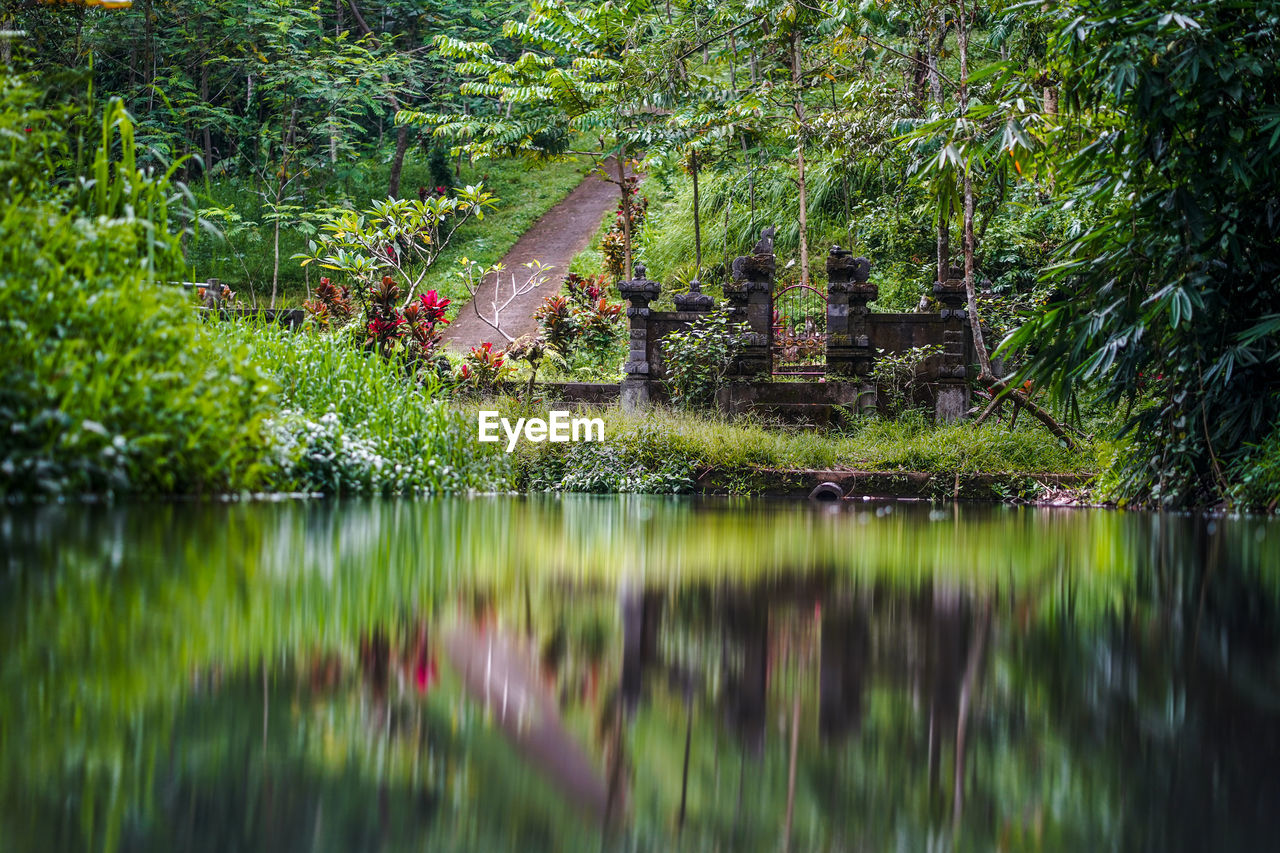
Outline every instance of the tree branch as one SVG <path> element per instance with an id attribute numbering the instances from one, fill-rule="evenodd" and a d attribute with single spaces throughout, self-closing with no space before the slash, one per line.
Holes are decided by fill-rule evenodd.
<path id="1" fill-rule="evenodd" d="M 941 70 L 927 62 L 917 57 L 913 57 L 874 38 L 864 34 L 859 34 L 859 37 L 868 41 L 883 49 L 887 50 L 906 60 L 920 64 L 928 70 L 937 75 L 940 80 L 943 80 L 954 87 L 958 87 L 958 83 L 947 76 Z"/>
<path id="2" fill-rule="evenodd" d="M 712 37 L 695 46 L 678 57 L 677 61 L 681 61 L 703 49 L 713 43 L 731 35 L 753 23 L 758 22 L 765 15 L 762 13 Z"/>

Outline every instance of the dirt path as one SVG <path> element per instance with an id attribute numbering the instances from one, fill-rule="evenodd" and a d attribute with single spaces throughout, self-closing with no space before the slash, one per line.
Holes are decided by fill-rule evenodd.
<path id="1" fill-rule="evenodd" d="M 553 207 L 522 235 L 501 261 L 506 269 L 500 302 L 510 295 L 510 272 L 516 272 L 518 282 L 528 271 L 523 265 L 535 259 L 552 267 L 544 284 L 519 298 L 502 310 L 500 319 L 504 331 L 513 338 L 535 331 L 537 325 L 532 315 L 546 297 L 557 292 L 573 258 L 586 247 L 598 229 L 605 213 L 616 205 L 619 197 L 617 187 L 592 172 L 565 198 Z M 502 344 L 503 338 L 476 315 L 475 308 L 469 304 L 460 309 L 457 319 L 446 328 L 444 343 L 456 352 L 464 352 L 486 341 Z M 482 314 L 491 320 L 494 295 L 494 282 L 492 276 L 481 285 L 476 300 Z"/>

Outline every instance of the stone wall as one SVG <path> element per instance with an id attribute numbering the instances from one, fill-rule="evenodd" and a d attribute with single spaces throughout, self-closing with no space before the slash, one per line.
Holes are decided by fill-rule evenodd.
<path id="1" fill-rule="evenodd" d="M 741 351 L 731 369 L 734 380 L 717 398 L 722 410 L 731 414 L 758 411 L 810 421 L 826 421 L 838 408 L 863 410 L 876 407 L 877 389 L 868 377 L 880 351 L 890 355 L 923 346 L 940 346 L 942 354 L 928 358 L 916 374 L 924 403 L 934 406 L 937 419 L 947 421 L 964 417 L 969 408 L 968 369 L 976 360 L 965 308 L 965 290 L 961 272 L 953 269 L 946 282 L 935 283 L 934 293 L 941 310 L 931 313 L 874 313 L 866 306 L 878 297 L 878 288 L 870 279 L 871 263 L 835 246 L 828 254 L 826 377 L 802 381 L 772 381 L 773 297 L 775 290 L 776 259 L 763 238 L 758 253 L 737 258 L 732 265 L 733 281 L 725 287 L 726 305 L 734 319 L 748 328 Z M 644 265 L 636 265 L 636 279 L 620 283 L 621 294 L 628 302 L 630 354 L 620 392 L 624 408 L 636 409 L 665 398 L 662 341 L 671 332 L 683 330 L 716 305 L 693 283 L 689 293 L 676 296 L 676 311 L 656 311 L 649 306 L 661 292 L 659 284 L 646 278 Z"/>

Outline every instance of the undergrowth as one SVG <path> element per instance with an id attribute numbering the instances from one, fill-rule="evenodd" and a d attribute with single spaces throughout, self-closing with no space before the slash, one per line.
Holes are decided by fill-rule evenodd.
<path id="1" fill-rule="evenodd" d="M 468 294 L 455 275 L 458 260 L 465 256 L 486 266 L 497 262 L 526 230 L 580 182 L 588 166 L 570 161 L 532 166 L 521 158 L 463 164 L 457 185 L 482 184 L 499 199 L 499 207 L 481 220 L 464 225 L 428 275 L 422 290 L 434 289 L 456 302 L 449 316 L 454 317 Z M 199 280 L 216 277 L 229 284 L 247 306 L 270 295 L 273 260 L 272 230 L 261 195 L 244 179 L 220 178 L 195 187 L 203 215 L 220 230 L 220 234 L 193 233 L 186 246 L 187 275 Z M 309 211 L 346 206 L 363 209 L 373 200 L 386 198 L 386 164 L 370 162 L 352 170 L 343 180 L 334 180 L 311 192 L 302 204 Z M 308 240 L 314 233 L 316 223 L 299 221 L 281 230 L 279 306 L 299 305 L 319 282 L 291 257 L 306 250 Z M 418 185 L 433 184 L 426 156 L 411 151 L 406 158 L 401 184 L 403 197 L 414 199 Z"/>
<path id="2" fill-rule="evenodd" d="M 583 413 L 604 420 L 606 441 L 595 444 L 519 443 L 516 452 L 516 485 L 523 490 L 582 491 L 649 491 L 665 493 L 692 491 L 699 477 L 712 468 L 721 476 L 751 481 L 748 475 L 761 470 L 843 469 L 873 471 L 919 471 L 938 474 L 1088 474 L 1097 470 L 1097 450 L 1092 446 L 1072 452 L 1041 430 L 1029 424 L 1013 430 L 998 424 L 935 425 L 921 413 L 910 413 L 899 420 L 861 419 L 842 430 L 819 431 L 744 419 L 729 422 L 719 417 L 658 408 L 640 415 L 627 415 L 614 408 Z M 508 401 L 503 414 L 508 417 L 539 415 Z"/>
<path id="3" fill-rule="evenodd" d="M 475 424 L 450 407 L 432 383 L 418 384 L 400 362 L 358 348 L 342 335 L 321 336 L 233 324 L 222 324 L 217 334 L 230 345 L 247 341 L 258 367 L 274 378 L 280 387 L 280 408 L 264 425 L 269 444 L 266 474 L 269 487 L 279 491 L 320 492 L 326 494 L 426 494 L 505 489 L 511 477 L 508 459 L 477 441 Z"/>

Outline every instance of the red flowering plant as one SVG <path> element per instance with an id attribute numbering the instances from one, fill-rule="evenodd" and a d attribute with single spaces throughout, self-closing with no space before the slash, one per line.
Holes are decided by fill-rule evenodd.
<path id="1" fill-rule="evenodd" d="M 403 308 L 399 307 L 400 288 L 390 276 L 385 276 L 380 283 L 368 291 L 366 309 L 366 348 L 375 349 L 386 357 L 399 352 L 413 361 L 423 361 L 436 350 L 440 342 L 443 326 L 448 323 L 444 316 L 450 300 L 441 298 L 435 290 L 428 291 Z"/>
<path id="2" fill-rule="evenodd" d="M 588 306 L 596 302 L 604 293 L 606 281 L 603 273 L 592 276 L 584 276 L 571 272 L 564 277 L 564 292 L 575 304 Z"/>
<path id="3" fill-rule="evenodd" d="M 449 321 L 445 319 L 445 311 L 451 300 L 440 298 L 436 290 L 432 290 L 420 295 L 418 301 L 407 306 L 402 312 L 407 328 L 407 337 L 415 354 L 426 356 L 435 351 L 439 344 L 444 327 Z"/>
<path id="4" fill-rule="evenodd" d="M 375 349 L 385 356 L 391 355 L 396 349 L 396 345 L 405 333 L 405 320 L 398 306 L 400 293 L 400 289 L 391 276 L 383 276 L 380 283 L 369 289 L 366 295 L 366 313 L 365 322 L 367 334 L 364 346 L 369 349 Z"/>
<path id="5" fill-rule="evenodd" d="M 611 303 L 605 295 L 607 284 L 603 275 L 585 277 L 571 272 L 564 279 L 563 295 L 549 296 L 535 313 L 542 338 L 564 358 L 568 359 L 575 347 L 581 345 L 592 356 L 603 356 L 616 339 L 619 331 L 622 303 Z"/>
<path id="6" fill-rule="evenodd" d="M 346 324 L 355 313 L 356 307 L 352 302 L 350 288 L 336 286 L 329 277 L 322 277 L 318 286 L 314 292 L 314 298 L 303 303 L 303 308 L 307 312 L 309 325 L 315 328 L 325 330 L 338 328 Z"/>
<path id="7" fill-rule="evenodd" d="M 542 305 L 534 313 L 534 317 L 538 322 L 541 335 L 548 344 L 564 355 L 568 354 L 580 331 L 578 320 L 568 298 L 558 295 L 553 295 L 545 299 Z"/>
<path id="8" fill-rule="evenodd" d="M 579 321 L 583 342 L 588 351 L 598 353 L 607 350 L 617 336 L 620 326 L 620 321 L 622 307 L 621 303 L 610 303 L 605 297 L 600 297 L 593 303 L 578 312 Z"/>
<path id="9" fill-rule="evenodd" d="M 491 342 L 484 342 L 479 346 L 471 348 L 459 370 L 459 379 L 481 391 L 491 392 L 497 390 L 501 383 L 514 372 L 514 368 L 507 364 L 506 353 L 502 348 L 495 349 Z"/>

